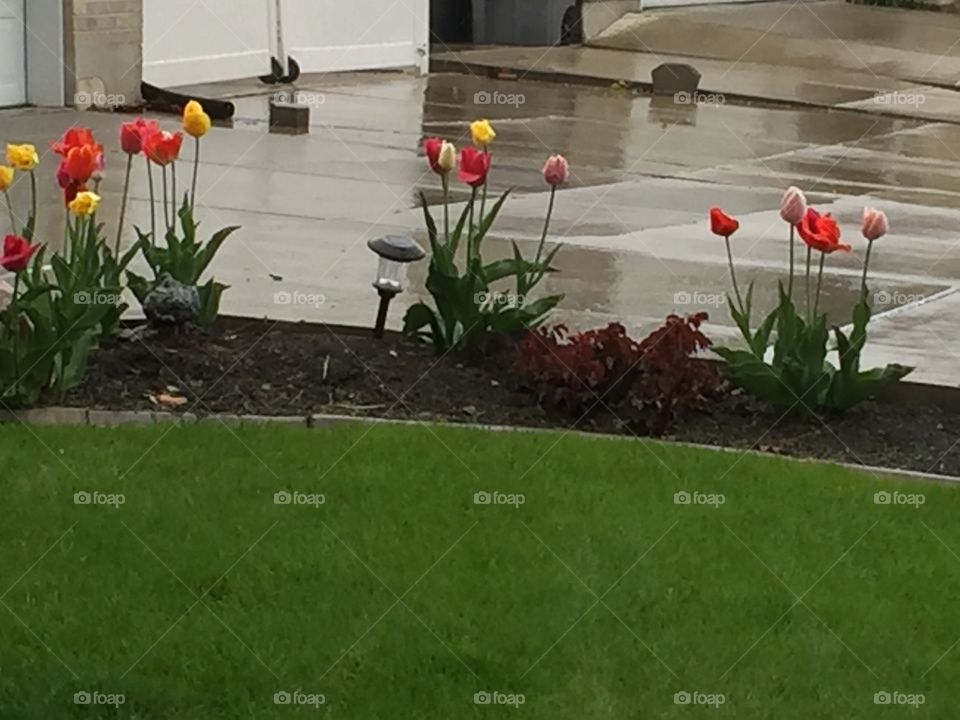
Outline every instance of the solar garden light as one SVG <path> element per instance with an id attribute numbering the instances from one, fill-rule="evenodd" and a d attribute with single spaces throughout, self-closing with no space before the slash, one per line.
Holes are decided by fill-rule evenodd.
<path id="1" fill-rule="evenodd" d="M 368 247 L 379 256 L 377 275 L 373 287 L 377 289 L 380 300 L 374 331 L 374 338 L 383 338 L 389 304 L 394 297 L 403 291 L 403 285 L 408 264 L 423 259 L 426 253 L 414 240 L 404 236 L 390 235 L 368 241 Z"/>

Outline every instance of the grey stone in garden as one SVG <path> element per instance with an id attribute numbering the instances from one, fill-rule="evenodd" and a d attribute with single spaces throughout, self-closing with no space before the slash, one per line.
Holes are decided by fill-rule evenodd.
<path id="1" fill-rule="evenodd" d="M 198 320 L 201 308 L 199 294 L 196 287 L 183 284 L 165 273 L 160 282 L 146 297 L 143 304 L 144 313 L 152 326 L 180 326 Z"/>
<path id="2" fill-rule="evenodd" d="M 700 72 L 690 65 L 683 63 L 664 63 L 652 70 L 651 75 L 654 95 L 676 95 L 685 93 L 689 96 L 695 93 L 698 89 L 701 76 Z"/>
<path id="3" fill-rule="evenodd" d="M 425 257 L 425 252 L 415 241 L 405 236 L 391 235 L 368 241 L 368 247 L 379 256 L 398 262 L 412 262 L 417 261 Z"/>

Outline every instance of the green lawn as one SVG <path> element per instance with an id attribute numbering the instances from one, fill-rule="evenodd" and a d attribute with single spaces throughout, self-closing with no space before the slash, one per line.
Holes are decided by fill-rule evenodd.
<path id="1" fill-rule="evenodd" d="M 3 427 L 0 442 L 3 519 L 0 531 L 0 719 L 117 718 L 200 720 L 303 717 L 369 720 L 525 717 L 538 719 L 955 717 L 960 667 L 960 496 L 952 487 L 884 482 L 853 472 L 780 460 L 547 433 L 492 433 L 438 428 L 342 427 L 320 431 L 292 428 L 70 429 Z M 874 503 L 877 491 L 923 494 L 922 506 Z M 676 504 L 678 491 L 715 495 L 719 505 Z M 514 505 L 474 504 L 474 493 L 497 491 Z M 298 492 L 304 504 L 274 504 L 275 492 Z M 900 693 L 893 701 L 925 704 L 876 706 L 877 692 Z M 114 502 L 123 505 L 75 504 L 75 492 Z M 479 691 L 515 704 L 475 704 Z M 120 706 L 74 703 L 86 691 L 99 703 L 125 701 Z M 699 693 L 694 704 L 674 702 L 682 692 Z M 275 704 L 276 693 L 291 693 L 291 705 Z"/>

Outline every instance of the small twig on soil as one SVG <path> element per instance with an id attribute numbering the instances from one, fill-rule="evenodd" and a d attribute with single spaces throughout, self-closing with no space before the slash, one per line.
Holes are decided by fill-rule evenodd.
<path id="1" fill-rule="evenodd" d="M 322 373 L 322 382 L 327 380 L 331 356 L 327 354 L 324 360 L 323 368 Z"/>
<path id="2" fill-rule="evenodd" d="M 388 407 L 387 404 L 365 405 L 355 405 L 339 403 L 331 405 L 332 407 L 336 407 L 353 410 L 362 411 L 380 409 Z"/>

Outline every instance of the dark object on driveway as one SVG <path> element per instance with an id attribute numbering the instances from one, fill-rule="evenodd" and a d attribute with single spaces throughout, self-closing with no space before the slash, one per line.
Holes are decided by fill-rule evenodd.
<path id="1" fill-rule="evenodd" d="M 561 37 L 560 44 L 567 45 L 582 44 L 584 41 L 582 8 L 583 0 L 576 0 L 575 4 L 568 7 L 563 16 L 561 27 Z"/>
<path id="2" fill-rule="evenodd" d="M 145 82 L 141 85 L 141 93 L 148 109 L 159 112 L 181 114 L 183 109 L 190 100 L 197 100 L 202 104 L 204 109 L 213 120 L 227 121 L 233 118 L 236 109 L 232 102 L 214 99 L 202 98 L 190 95 L 185 95 L 172 91 L 163 89 Z"/>
<path id="3" fill-rule="evenodd" d="M 299 135 L 308 133 L 310 126 L 310 107 L 276 100 L 271 100 L 269 114 L 269 127 L 271 132 L 276 132 Z"/>
<path id="4" fill-rule="evenodd" d="M 474 44 L 502 44 L 550 46 L 558 44 L 561 39 L 560 35 L 564 17 L 571 0 L 538 0 L 534 3 L 529 0 L 473 0 L 473 24 Z"/>
<path id="5" fill-rule="evenodd" d="M 674 95 L 679 97 L 677 101 L 683 104 L 692 103 L 693 97 L 697 92 L 701 76 L 700 72 L 690 65 L 682 63 L 665 63 L 652 70 L 651 75 L 654 95 Z"/>
<path id="6" fill-rule="evenodd" d="M 199 294 L 196 287 L 186 285 L 174 279 L 168 273 L 163 275 L 160 282 L 146 297 L 143 304 L 144 313 L 152 326 L 157 327 L 181 327 L 189 323 L 195 323 L 200 314 L 201 306 Z"/>

